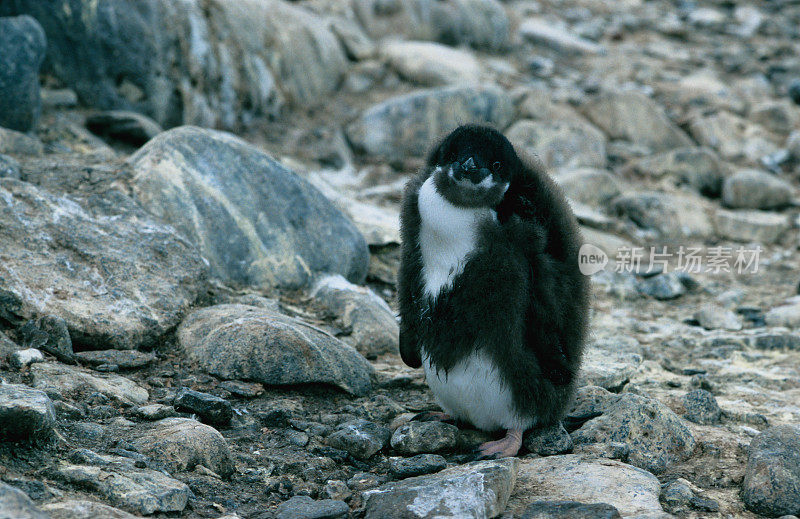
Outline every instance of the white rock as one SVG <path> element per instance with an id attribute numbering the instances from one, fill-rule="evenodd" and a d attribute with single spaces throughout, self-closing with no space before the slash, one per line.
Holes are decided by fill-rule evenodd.
<path id="1" fill-rule="evenodd" d="M 9 355 L 9 361 L 12 367 L 16 369 L 21 369 L 37 362 L 44 362 L 44 356 L 40 350 L 33 348 L 15 351 Z"/>

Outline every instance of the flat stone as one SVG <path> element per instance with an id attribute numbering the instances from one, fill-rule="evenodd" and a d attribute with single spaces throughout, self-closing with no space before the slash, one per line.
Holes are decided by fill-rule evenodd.
<path id="1" fill-rule="evenodd" d="M 125 511 L 97 502 L 85 500 L 69 500 L 65 501 L 46 504 L 41 507 L 43 511 L 47 513 L 51 519 L 84 519 L 88 518 L 109 519 L 134 519 L 137 517 Z"/>
<path id="2" fill-rule="evenodd" d="M 137 409 L 137 415 L 143 419 L 153 421 L 160 420 L 166 418 L 177 416 L 177 411 L 171 406 L 156 403 L 142 406 Z"/>
<path id="3" fill-rule="evenodd" d="M 631 191 L 622 194 L 610 203 L 612 211 L 618 215 L 626 217 L 638 226 L 644 229 L 656 231 L 659 236 L 670 238 L 704 238 L 714 236 L 715 230 L 710 215 L 711 205 L 701 197 L 687 193 L 667 193 L 652 191 Z"/>
<path id="4" fill-rule="evenodd" d="M 398 160 L 410 157 L 420 157 L 421 150 L 427 150 L 432 142 L 465 121 L 490 124 L 500 128 L 506 127 L 513 117 L 514 110 L 512 100 L 504 90 L 491 84 L 473 86 L 456 86 L 432 88 L 391 98 L 368 109 L 346 127 L 347 138 L 358 152 L 389 160 Z"/>
<path id="5" fill-rule="evenodd" d="M 750 510 L 771 517 L 786 515 L 800 515 L 800 428 L 795 425 L 782 425 L 772 427 L 764 431 L 754 438 L 750 445 L 747 465 L 743 484 L 742 499 Z"/>
<path id="6" fill-rule="evenodd" d="M 220 397 L 214 395 L 193 390 L 183 387 L 176 393 L 173 403 L 176 410 L 184 412 L 196 413 L 202 421 L 214 425 L 227 425 L 231 420 L 233 416 L 233 412 L 232 405 L 226 400 Z"/>
<path id="7" fill-rule="evenodd" d="M 56 416 L 52 401 L 43 391 L 36 390 L 24 385 L 8 384 L 0 384 L 0 441 L 25 441 L 33 443 L 43 443 L 51 438 L 56 428 Z"/>
<path id="8" fill-rule="evenodd" d="M 702 327 L 708 330 L 721 329 L 735 331 L 741 330 L 743 326 L 741 317 L 729 310 L 717 305 L 709 304 L 703 306 L 695 312 L 694 317 Z"/>
<path id="9" fill-rule="evenodd" d="M 47 44 L 45 33 L 40 24 L 31 16 L 20 16 L 16 17 L 0 17 L 0 94 L 0 126 L 20 131 L 29 131 L 36 128 L 41 111 L 41 98 L 39 82 L 39 68 L 44 60 Z"/>
<path id="10" fill-rule="evenodd" d="M 527 18 L 519 25 L 519 31 L 522 36 L 533 43 L 540 44 L 564 54 L 594 55 L 606 53 L 603 47 L 594 42 L 581 37 L 558 25 L 549 20 L 541 18 Z"/>
<path id="11" fill-rule="evenodd" d="M 85 351 L 74 353 L 75 357 L 84 363 L 94 366 L 109 364 L 117 365 L 120 369 L 132 369 L 144 367 L 154 362 L 157 358 L 154 353 L 141 352 L 133 350 L 96 350 L 92 351 Z"/>
<path id="12" fill-rule="evenodd" d="M 0 482 L 0 517 L 11 519 L 48 519 L 48 514 L 42 512 L 24 492 L 2 482 Z"/>
<path id="13" fill-rule="evenodd" d="M 359 419 L 341 425 L 326 439 L 326 443 L 335 448 L 346 451 L 357 459 L 366 460 L 386 446 L 392 434 L 390 430 L 367 420 Z"/>
<path id="14" fill-rule="evenodd" d="M 22 155 L 37 156 L 42 155 L 44 148 L 42 142 L 38 139 L 10 129 L 0 127 L 0 153 L 14 155 Z"/>
<path id="15" fill-rule="evenodd" d="M 395 430 L 391 437 L 391 446 L 399 453 L 405 455 L 414 455 L 424 453 L 434 453 L 452 450 L 456 446 L 458 430 L 456 426 L 437 421 L 429 421 L 425 422 L 411 421 Z"/>
<path id="16" fill-rule="evenodd" d="M 711 149 L 702 147 L 683 147 L 661 153 L 641 159 L 633 165 L 633 170 L 642 175 L 656 179 L 670 178 L 678 186 L 686 185 L 705 196 L 716 197 L 720 195 L 724 176 L 723 164 Z"/>
<path id="17" fill-rule="evenodd" d="M 778 306 L 771 309 L 765 314 L 764 318 L 767 325 L 772 326 L 780 326 L 790 328 L 795 328 L 800 327 L 800 302 L 795 302 L 795 303 Z"/>
<path id="18" fill-rule="evenodd" d="M 564 169 L 553 177 L 570 200 L 593 207 L 605 208 L 610 201 L 621 194 L 624 186 L 622 181 L 606 170 L 591 168 Z"/>
<path id="19" fill-rule="evenodd" d="M 225 478 L 233 474 L 235 467 L 227 442 L 216 429 L 188 418 L 165 418 L 154 423 L 139 437 L 132 442 L 139 452 L 162 463 L 171 471 L 190 471 L 200 464 Z"/>
<path id="20" fill-rule="evenodd" d="M 134 190 L 137 199 L 148 211 L 174 226 L 194 243 L 198 243 L 214 274 L 229 282 L 260 287 L 300 288 L 311 283 L 314 273 L 338 273 L 355 283 L 363 282 L 367 273 L 368 253 L 366 242 L 350 221 L 313 186 L 263 152 L 230 134 L 192 127 L 180 127 L 161 133 L 129 159 L 135 171 Z"/>
<path id="21" fill-rule="evenodd" d="M 779 148 L 775 141 L 775 136 L 759 125 L 724 110 L 721 110 L 709 115 L 699 115 L 693 118 L 689 122 L 688 128 L 693 137 L 702 145 L 716 150 L 724 159 L 740 161 L 744 159 L 754 164 L 762 157 L 775 153 Z"/>
<path id="22" fill-rule="evenodd" d="M 517 121 L 506 133 L 507 137 L 515 146 L 529 154 L 538 156 L 547 168 L 603 167 L 607 163 L 606 148 L 606 138 L 601 131 L 589 123 L 576 119 L 538 121 L 526 120 Z"/>
<path id="23" fill-rule="evenodd" d="M 719 209 L 715 212 L 714 221 L 717 232 L 720 236 L 737 242 L 769 244 L 776 243 L 783 234 L 790 226 L 787 216 L 779 213 L 749 210 L 731 211 Z"/>
<path id="24" fill-rule="evenodd" d="M 31 366 L 32 381 L 33 387 L 64 398 L 80 399 L 84 395 L 94 392 L 98 392 L 123 405 L 141 405 L 148 401 L 149 395 L 147 391 L 129 379 L 121 376 L 109 373 L 103 374 L 91 373 L 83 369 L 64 365 L 59 363 L 41 363 Z"/>
<path id="25" fill-rule="evenodd" d="M 481 78 L 483 71 L 481 66 L 477 59 L 469 52 L 438 43 L 415 41 L 391 41 L 382 46 L 380 52 L 382 56 L 388 63 L 402 77 L 407 80 L 420 85 L 433 86 L 462 83 L 473 83 Z"/>
<path id="26" fill-rule="evenodd" d="M 601 503 L 585 504 L 585 503 L 570 501 L 538 501 L 533 503 L 525 510 L 520 519 L 621 519 L 621 515 L 617 509 L 609 504 Z"/>
<path id="27" fill-rule="evenodd" d="M 331 384 L 358 396 L 370 392 L 374 368 L 357 351 L 326 333 L 301 321 L 260 308 L 242 305 L 219 305 L 199 310 L 188 316 L 178 329 L 179 343 L 191 362 L 197 362 L 201 369 L 222 378 L 252 380 L 268 385 L 286 385 L 316 383 Z"/>
<path id="28" fill-rule="evenodd" d="M 577 455 L 561 455 L 541 458 L 524 459 L 520 461 L 517 482 L 506 509 L 507 514 L 522 514 L 532 502 L 539 500 L 607 504 L 616 508 L 623 517 L 638 516 L 642 517 L 663 515 L 663 510 L 659 502 L 660 484 L 657 478 L 647 471 L 617 461 L 600 459 L 595 460 L 587 459 Z"/>
<path id="29" fill-rule="evenodd" d="M 348 505 L 342 501 L 328 499 L 324 500 L 315 500 L 307 496 L 296 496 L 278 505 L 276 512 L 275 519 L 338 519 L 347 517 L 350 510 Z"/>
<path id="30" fill-rule="evenodd" d="M 446 468 L 447 462 L 445 458 L 439 455 L 433 454 L 420 454 L 408 458 L 400 457 L 395 457 L 389 458 L 389 468 L 391 473 L 397 478 L 401 479 L 438 472 Z"/>
<path id="31" fill-rule="evenodd" d="M 800 351 L 800 335 L 784 333 L 767 333 L 755 336 L 752 340 L 752 343 L 755 348 L 763 350 L 795 350 Z"/>
<path id="32" fill-rule="evenodd" d="M 505 510 L 507 501 L 515 484 L 518 462 L 517 458 L 507 458 L 499 461 L 479 461 L 446 469 L 436 474 L 408 478 L 401 481 L 388 483 L 374 490 L 363 493 L 366 511 L 366 519 L 401 518 L 424 518 L 445 517 L 474 518 L 494 518 Z"/>
<path id="33" fill-rule="evenodd" d="M 684 284 L 674 272 L 671 272 L 642 279 L 637 282 L 637 290 L 642 294 L 653 297 L 660 300 L 669 300 L 677 298 L 685 294 L 687 290 Z"/>
<path id="34" fill-rule="evenodd" d="M 727 207 L 749 209 L 770 209 L 784 207 L 789 203 L 793 194 L 793 188 L 788 182 L 764 171 L 749 169 L 740 170 L 724 180 L 722 193 L 722 202 Z"/>
<path id="35" fill-rule="evenodd" d="M 590 344 L 585 349 L 579 377 L 583 384 L 601 387 L 607 389 L 617 389 L 623 387 L 638 370 L 643 360 L 640 354 L 630 352 L 609 350 L 605 348 L 594 347 Z"/>
<path id="36" fill-rule="evenodd" d="M 261 383 L 239 381 L 233 380 L 229 380 L 227 381 L 221 381 L 217 387 L 242 398 L 254 398 L 264 394 L 264 387 Z"/>
<path id="37" fill-rule="evenodd" d="M 661 473 L 671 464 L 687 459 L 694 452 L 695 440 L 690 430 L 683 424 L 678 416 L 663 404 L 655 400 L 632 394 L 625 394 L 608 407 L 602 415 L 589 421 L 572 434 L 575 444 L 606 442 L 625 442 L 630 448 L 629 463 L 654 473 Z"/>

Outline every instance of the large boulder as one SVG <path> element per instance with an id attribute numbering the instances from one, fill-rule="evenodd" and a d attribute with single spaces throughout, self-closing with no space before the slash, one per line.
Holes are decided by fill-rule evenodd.
<path id="1" fill-rule="evenodd" d="M 433 141 L 464 122 L 483 123 L 490 124 L 502 129 L 511 121 L 514 111 L 512 100 L 501 88 L 493 85 L 444 87 L 424 90 L 391 98 L 368 109 L 345 128 L 347 137 L 356 150 L 371 155 L 391 160 L 413 157 L 422 157 Z"/>
<path id="2" fill-rule="evenodd" d="M 770 427 L 754 438 L 749 448 L 749 453 L 743 486 L 742 497 L 747 507 L 756 512 L 771 517 L 800 514 L 800 427 L 792 425 Z"/>
<path id="3" fill-rule="evenodd" d="M 337 87 L 346 69 L 347 61 L 340 43 L 321 18 L 305 9 L 280 0 L 191 0 L 176 2 L 169 0 L 55 0 L 6 0 L 0 7 L 0 14 L 30 14 L 42 24 L 49 40 L 46 71 L 56 76 L 76 91 L 83 102 L 104 109 L 136 110 L 145 113 L 167 127 L 183 123 L 234 128 L 245 117 L 275 114 L 285 100 L 303 105 L 325 100 Z"/>
<path id="4" fill-rule="evenodd" d="M 230 134 L 193 127 L 181 127 L 162 133 L 143 147 L 129 159 L 135 171 L 133 190 L 138 200 L 148 211 L 174 226 L 192 242 L 198 244 L 213 273 L 226 281 L 244 285 L 297 288 L 308 284 L 316 272 L 340 273 L 354 283 L 364 282 L 369 259 L 367 246 L 363 237 L 349 220 L 313 186 L 263 152 Z"/>
<path id="5" fill-rule="evenodd" d="M 178 330 L 178 339 L 189 360 L 198 364 L 202 369 L 221 378 L 252 380 L 270 385 L 331 384 L 356 395 L 363 395 L 371 389 L 372 368 L 368 361 L 352 348 L 319 329 L 298 320 L 258 307 L 231 304 L 215 306 L 198 310 L 185 319 Z"/>
<path id="6" fill-rule="evenodd" d="M 42 27 L 31 16 L 21 16 L 17 17 L 0 18 L 0 126 L 22 131 L 35 129 L 41 110 L 41 99 L 39 83 L 39 69 L 44 59 L 46 47 L 46 38 Z"/>
<path id="7" fill-rule="evenodd" d="M 71 199 L 52 195 L 30 184 L 16 180 L 0 178 L 0 246 L 0 319 L 18 324 L 48 313 L 66 321 L 73 344 L 94 349 L 103 348 L 129 349 L 153 345 L 159 337 L 176 326 L 182 314 L 204 290 L 207 268 L 195 248 L 177 235 L 173 229 L 143 215 L 122 210 L 109 198 L 104 207 L 84 207 Z"/>

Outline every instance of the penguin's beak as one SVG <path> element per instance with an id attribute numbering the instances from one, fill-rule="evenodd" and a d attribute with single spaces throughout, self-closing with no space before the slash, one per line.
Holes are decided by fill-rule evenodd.
<path id="1" fill-rule="evenodd" d="M 455 179 L 460 181 L 467 180 L 475 184 L 479 184 L 490 175 L 490 171 L 486 168 L 479 168 L 472 157 L 470 157 L 462 163 L 454 163 L 452 169 Z"/>

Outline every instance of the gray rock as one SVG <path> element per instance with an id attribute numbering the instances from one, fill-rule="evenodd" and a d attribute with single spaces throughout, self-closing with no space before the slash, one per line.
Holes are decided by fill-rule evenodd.
<path id="1" fill-rule="evenodd" d="M 701 145 L 715 149 L 724 159 L 740 161 L 746 159 L 753 163 L 765 156 L 771 155 L 779 150 L 774 135 L 758 125 L 754 124 L 747 119 L 734 115 L 727 111 L 721 110 L 709 115 L 698 115 L 689 121 L 689 130 L 692 135 Z"/>
<path id="2" fill-rule="evenodd" d="M 347 137 L 356 150 L 365 154 L 391 160 L 402 159 L 408 157 L 419 157 L 420 151 L 428 148 L 432 142 L 465 121 L 491 124 L 503 129 L 511 120 L 515 111 L 511 99 L 501 88 L 491 85 L 445 87 L 423 90 L 389 99 L 368 109 L 345 128 Z"/>
<path id="3" fill-rule="evenodd" d="M 637 290 L 642 294 L 653 297 L 660 300 L 668 300 L 677 298 L 685 294 L 687 290 L 684 284 L 674 271 L 642 279 L 637 282 Z"/>
<path id="4" fill-rule="evenodd" d="M 411 421 L 395 430 L 390 441 L 392 448 L 401 454 L 409 456 L 424 453 L 434 453 L 452 450 L 456 445 L 458 430 L 456 426 L 437 421 L 429 421 L 425 422 Z"/>
<path id="5" fill-rule="evenodd" d="M 441 517 L 478 518 L 493 518 L 503 512 L 511 492 L 515 484 L 518 462 L 515 457 L 496 461 L 479 461 L 446 469 L 436 474 L 408 478 L 398 482 L 392 482 L 363 494 L 366 510 L 366 519 L 401 518 L 415 519 Z"/>
<path id="6" fill-rule="evenodd" d="M 137 146 L 142 145 L 163 131 L 160 125 L 146 116 L 135 112 L 125 111 L 107 111 L 87 116 L 85 124 L 90 131 L 105 138 L 125 142 Z"/>
<path id="7" fill-rule="evenodd" d="M 775 307 L 766 312 L 764 319 L 767 325 L 772 326 L 777 326 L 791 328 L 795 328 L 800 327 L 800 301 Z"/>
<path id="8" fill-rule="evenodd" d="M 9 156 L 0 154 L 0 178 L 4 177 L 11 178 L 20 179 L 20 169 L 21 167 L 18 161 Z"/>
<path id="9" fill-rule="evenodd" d="M 709 392 L 703 389 L 694 389 L 683 396 L 681 400 L 685 410 L 683 414 L 686 419 L 695 423 L 702 424 L 714 424 L 719 423 L 722 416 L 722 411 L 713 395 Z"/>
<path id="10" fill-rule="evenodd" d="M 516 484 L 506 510 L 507 514 L 522 514 L 532 502 L 539 500 L 552 501 L 575 501 L 583 503 L 603 503 L 616 507 L 623 517 L 636 516 L 648 517 L 663 513 L 659 500 L 660 484 L 655 476 L 646 471 L 617 461 L 600 459 L 595 460 L 587 459 L 577 455 L 561 455 L 541 458 L 532 458 L 521 460 Z"/>
<path id="11" fill-rule="evenodd" d="M 10 519 L 48 519 L 48 514 L 42 512 L 24 492 L 2 482 L 0 482 L 0 517 Z"/>
<path id="12" fill-rule="evenodd" d="M 204 370 L 221 378 L 252 380 L 269 385 L 320 383 L 333 385 L 353 394 L 362 395 L 370 391 L 373 368 L 357 351 L 326 333 L 301 321 L 259 308 L 241 305 L 219 305 L 200 310 L 187 317 L 178 329 L 178 339 L 189 360 L 197 363 Z"/>
<path id="13" fill-rule="evenodd" d="M 692 141 L 668 118 L 663 109 L 651 99 L 638 92 L 629 91 L 604 94 L 589 102 L 585 108 L 585 113 L 590 120 L 605 132 L 612 139 L 624 139 L 649 148 L 656 152 L 669 150 L 674 148 L 690 146 Z"/>
<path id="14" fill-rule="evenodd" d="M 203 422 L 219 426 L 227 425 L 231 420 L 233 416 L 233 412 L 232 405 L 226 400 L 218 396 L 193 390 L 183 387 L 176 393 L 173 403 L 176 410 L 183 412 L 190 412 L 198 415 Z"/>
<path id="15" fill-rule="evenodd" d="M 63 399 L 79 399 L 84 395 L 96 392 L 106 396 L 115 402 L 125 405 L 141 405 L 148 401 L 149 395 L 147 391 L 129 379 L 121 376 L 109 373 L 101 374 L 94 374 L 82 369 L 57 363 L 41 363 L 31 366 L 32 383 L 33 387 Z"/>
<path id="16" fill-rule="evenodd" d="M 704 238 L 714 236 L 715 230 L 710 215 L 710 205 L 702 198 L 686 193 L 665 193 L 653 191 L 631 191 L 622 194 L 611 202 L 611 209 L 618 215 L 626 217 L 641 228 L 657 232 L 659 236 L 669 238 Z"/>
<path id="17" fill-rule="evenodd" d="M 389 459 L 389 467 L 390 471 L 396 478 L 401 479 L 438 472 L 446 468 L 447 462 L 445 458 L 439 455 L 433 454 L 420 454 L 409 458 L 397 457 L 393 457 Z"/>
<path id="18" fill-rule="evenodd" d="M 140 436 L 131 442 L 139 452 L 165 465 L 171 472 L 192 471 L 197 465 L 201 465 L 226 478 L 233 474 L 235 468 L 228 445 L 220 433 L 212 427 L 187 418 L 165 418 L 154 423 Z"/>
<path id="19" fill-rule="evenodd" d="M 352 497 L 352 493 L 345 482 L 338 480 L 327 480 L 324 490 L 324 495 L 331 499 L 344 501 L 349 499 Z"/>
<path id="20" fill-rule="evenodd" d="M 618 389 L 624 386 L 637 371 L 643 360 L 640 354 L 627 351 L 620 351 L 607 347 L 605 340 L 588 345 L 584 353 L 580 374 L 580 380 L 585 384 L 592 386 L 597 386 L 607 389 Z"/>
<path id="21" fill-rule="evenodd" d="M 800 351 L 800 335 L 781 333 L 767 333 L 758 335 L 752 338 L 752 343 L 755 348 L 763 350 L 796 350 Z"/>
<path id="22" fill-rule="evenodd" d="M 520 519 L 621 519 L 621 515 L 617 509 L 609 504 L 601 503 L 585 504 L 585 503 L 570 501 L 538 501 L 533 503 L 525 510 Z"/>
<path id="23" fill-rule="evenodd" d="M 390 41 L 382 46 L 380 51 L 381 55 L 398 74 L 405 79 L 418 85 L 431 86 L 464 83 L 473 83 L 479 80 L 484 73 L 478 60 L 469 52 L 444 45 L 430 42 L 400 41 Z"/>
<path id="24" fill-rule="evenodd" d="M 50 471 L 53 478 L 81 487 L 97 494 L 113 506 L 118 507 L 135 514 L 149 515 L 158 512 L 180 512 L 186 507 L 190 493 L 189 487 L 181 482 L 154 470 L 136 468 L 132 459 L 113 456 L 101 456 L 86 450 L 87 457 L 80 464 L 60 463 Z"/>
<path id="25" fill-rule="evenodd" d="M 65 9 L 54 9 L 48 0 L 8 0 L 0 11 L 30 14 L 42 24 L 49 38 L 48 57 L 45 70 L 76 90 L 82 102 L 104 110 L 131 110 L 147 114 L 163 126 L 192 124 L 233 129 L 245 119 L 276 114 L 287 101 L 303 106 L 324 101 L 338 86 L 347 66 L 346 56 L 339 42 L 321 18 L 302 7 L 278 0 L 267 0 L 246 5 L 217 0 L 208 5 L 198 0 L 191 0 L 177 4 L 169 0 L 123 0 L 98 8 L 89 0 L 68 0 Z"/>
<path id="26" fill-rule="evenodd" d="M 540 456 L 549 456 L 568 453 L 572 451 L 573 447 L 573 442 L 572 438 L 561 423 L 545 429 L 535 429 L 528 432 L 524 439 L 523 444 L 525 449 Z"/>
<path id="27" fill-rule="evenodd" d="M 74 90 L 67 88 L 54 89 L 44 87 L 41 92 L 42 101 L 43 107 L 56 108 L 71 108 L 77 106 L 78 102 L 77 95 Z"/>
<path id="28" fill-rule="evenodd" d="M 602 132 L 587 122 L 576 119 L 563 119 L 565 120 L 542 121 L 524 120 L 516 122 L 506 133 L 507 137 L 517 148 L 531 155 L 537 155 L 547 168 L 551 168 L 604 167 L 607 161 L 606 152 L 606 139 Z"/>
<path id="29" fill-rule="evenodd" d="M 346 451 L 357 459 L 366 460 L 386 446 L 392 434 L 390 430 L 367 420 L 359 419 L 341 425 L 326 439 L 326 443 L 335 448 Z"/>
<path id="30" fill-rule="evenodd" d="M 32 348 L 21 350 L 13 352 L 9 355 L 9 363 L 12 368 L 19 370 L 29 366 L 34 363 L 45 361 L 44 355 L 38 349 Z"/>
<path id="31" fill-rule="evenodd" d="M 136 213 L 102 213 L 100 207 L 89 211 L 66 197 L 55 197 L 27 183 L 9 179 L 0 179 L 0 198 L 7 201 L 0 209 L 0 240 L 4 245 L 3 269 L 0 273 L 0 318 L 16 323 L 47 314 L 63 319 L 66 323 L 73 343 L 88 347 L 131 349 L 154 344 L 157 339 L 178 324 L 181 315 L 205 288 L 206 268 L 196 249 L 177 236 L 172 229 Z"/>
<path id="32" fill-rule="evenodd" d="M 678 185 L 686 185 L 703 195 L 711 197 L 716 197 L 720 195 L 724 176 L 724 170 L 721 162 L 713 151 L 707 148 L 699 147 L 686 147 L 672 150 L 642 159 L 636 162 L 633 166 L 635 172 L 655 179 L 670 178 Z"/>
<path id="33" fill-rule="evenodd" d="M 217 276 L 234 283 L 266 287 L 298 288 L 310 283 L 312 275 L 319 272 L 340 273 L 355 284 L 363 282 L 367 273 L 368 251 L 364 239 L 351 222 L 336 209 L 333 204 L 307 182 L 259 150 L 230 134 L 191 127 L 182 127 L 162 133 L 138 151 L 130 160 L 135 170 L 134 191 L 138 200 L 147 210 L 176 227 L 181 233 L 199 246 Z"/>
<path id="34" fill-rule="evenodd" d="M 41 141 L 36 138 L 27 135 L 13 130 L 0 127 L 0 153 L 15 155 L 23 155 L 38 156 L 42 154 L 44 147 Z"/>
<path id="35" fill-rule="evenodd" d="M 522 21 L 519 27 L 519 31 L 522 36 L 531 42 L 545 46 L 563 54 L 594 55 L 605 53 L 603 47 L 594 42 L 581 37 L 558 25 L 549 20 L 541 18 L 529 18 Z"/>
<path id="36" fill-rule="evenodd" d="M 307 496 L 296 496 L 280 504 L 276 510 L 276 519 L 338 519 L 347 517 L 349 512 L 349 507 L 345 502 L 341 501 L 328 499 L 324 500 L 315 500 Z"/>
<path id="37" fill-rule="evenodd" d="M 695 440 L 691 432 L 681 421 L 679 417 L 663 404 L 655 400 L 632 394 L 625 394 L 600 416 L 589 421 L 572 434 L 575 444 L 604 442 L 614 441 L 626 443 L 630 446 L 629 463 L 657 474 L 663 472 L 670 464 L 687 459 L 692 453 L 695 446 Z"/>
<path id="38" fill-rule="evenodd" d="M 344 330 L 350 330 L 349 334 L 343 336 L 342 340 L 355 348 L 367 358 L 373 358 L 386 353 L 394 353 L 398 350 L 399 338 L 399 327 L 394 313 L 385 301 L 375 294 L 371 289 L 352 284 L 341 276 L 325 276 L 315 283 L 311 295 L 320 305 L 337 318 L 337 324 Z"/>
<path id="39" fill-rule="evenodd" d="M 74 363 L 72 341 L 69 332 L 67 323 L 58 316 L 44 315 L 26 323 L 18 330 L 25 348 L 35 348 L 44 351 L 53 355 L 62 362 Z"/>
<path id="40" fill-rule="evenodd" d="M 729 310 L 714 304 L 705 304 L 694 313 L 694 317 L 702 327 L 708 330 L 721 329 L 735 331 L 741 330 L 743 326 L 741 317 Z"/>
<path id="41" fill-rule="evenodd" d="M 177 416 L 177 411 L 171 406 L 155 403 L 157 404 L 151 404 L 139 407 L 136 412 L 138 416 L 145 420 L 154 421 L 160 420 L 166 418 Z"/>
<path id="42" fill-rule="evenodd" d="M 577 168 L 579 169 L 566 170 L 559 173 L 554 178 L 570 200 L 593 207 L 605 208 L 610 200 L 614 199 L 622 192 L 623 184 L 617 177 L 605 170 L 590 168 Z"/>
<path id="43" fill-rule="evenodd" d="M 56 427 L 56 416 L 54 407 L 50 399 L 44 392 L 36 390 L 24 385 L 8 384 L 0 384 L 0 441 L 25 441 L 33 443 L 44 443 L 52 437 Z"/>
<path id="44" fill-rule="evenodd" d="M 676 514 L 684 515 L 691 509 L 707 512 L 715 512 L 719 511 L 719 504 L 712 499 L 706 498 L 698 494 L 690 483 L 683 478 L 679 478 L 664 486 L 661 495 L 661 499 L 671 513 Z"/>
<path id="45" fill-rule="evenodd" d="M 742 493 L 742 498 L 749 509 L 761 514 L 773 517 L 783 515 L 800 515 L 800 427 L 793 425 L 782 425 L 769 428 L 754 438 L 750 445 Z"/>
<path id="46" fill-rule="evenodd" d="M 767 245 L 776 243 L 784 233 L 789 229 L 790 225 L 787 216 L 779 213 L 750 210 L 728 211 L 721 208 L 715 211 L 714 220 L 715 226 L 719 236 L 735 241 L 749 243 L 755 242 Z"/>
<path id="47" fill-rule="evenodd" d="M 749 115 L 749 119 L 771 131 L 780 134 L 787 135 L 794 130 L 800 125 L 800 114 L 795 106 L 787 100 L 779 100 L 775 101 L 768 101 L 757 104 L 750 109 Z"/>
<path id="48" fill-rule="evenodd" d="M 723 185 L 722 196 L 722 201 L 725 206 L 732 208 L 755 209 L 770 209 L 784 207 L 790 202 L 793 192 L 791 185 L 773 175 L 760 170 L 744 169 L 737 172 L 726 179 Z"/>
<path id="49" fill-rule="evenodd" d="M 125 511 L 97 502 L 85 500 L 69 500 L 65 501 L 46 504 L 41 507 L 43 511 L 47 513 L 51 519 L 84 519 L 88 518 L 107 519 L 134 519 L 137 517 Z"/>
<path id="50" fill-rule="evenodd" d="M 43 29 L 35 19 L 29 16 L 0 18 L 0 126 L 20 131 L 28 131 L 36 128 L 41 110 L 41 99 L 39 81 L 39 68 L 44 60 L 47 42 Z"/>
<path id="51" fill-rule="evenodd" d="M 96 366 L 112 364 L 117 366 L 122 369 L 132 369 L 144 367 L 155 361 L 157 357 L 154 353 L 141 352 L 133 350 L 95 350 L 78 352 L 74 354 L 75 358 L 91 366 Z"/>
<path id="52" fill-rule="evenodd" d="M 566 415 L 565 420 L 570 429 L 575 429 L 570 425 L 580 425 L 590 419 L 600 415 L 613 403 L 619 399 L 619 395 L 610 392 L 602 387 L 590 385 L 578 387 Z"/>

